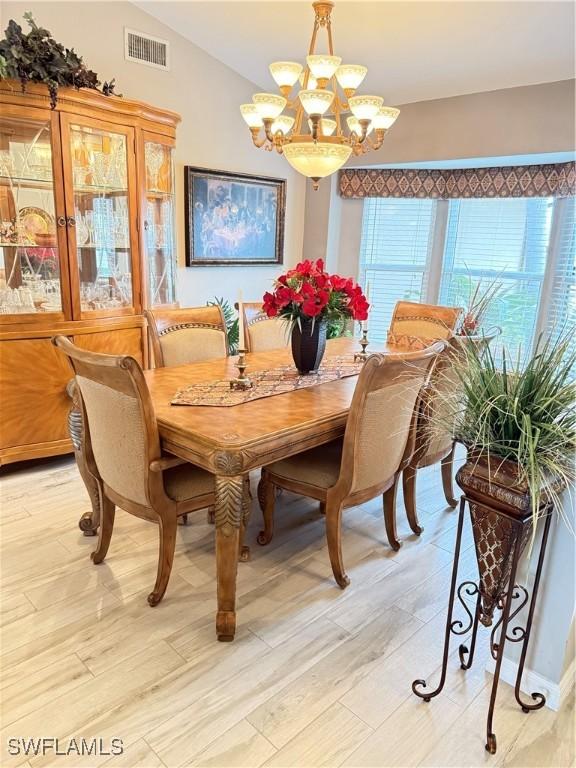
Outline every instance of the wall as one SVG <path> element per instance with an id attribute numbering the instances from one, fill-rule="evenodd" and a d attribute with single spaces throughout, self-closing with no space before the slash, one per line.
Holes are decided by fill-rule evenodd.
<path id="1" fill-rule="evenodd" d="M 562 152 L 575 148 L 575 80 L 555 82 L 400 105 L 401 113 L 396 123 L 387 135 L 381 149 L 363 157 L 355 158 L 351 165 L 360 165 L 486 157 Z"/>
<path id="2" fill-rule="evenodd" d="M 534 689 L 546 695 L 548 707 L 557 710 L 562 700 L 574 685 L 576 586 L 576 559 L 574 535 L 574 501 L 569 491 L 562 495 L 562 511 L 557 511 L 552 522 L 533 621 L 533 629 L 528 648 L 522 685 L 522 690 L 529 696 Z M 520 564 L 517 583 L 525 585 L 532 592 L 540 547 L 543 525 L 540 524 L 531 558 L 526 554 Z M 509 643 L 505 646 L 502 670 L 502 679 L 511 685 L 515 684 L 522 643 Z M 526 626 L 528 608 L 527 604 L 515 619 L 514 625 Z M 495 664 L 490 658 L 486 668 L 493 673 Z"/>
<path id="3" fill-rule="evenodd" d="M 280 269 L 276 267 L 184 267 L 184 229 L 183 166 L 187 165 L 281 177 L 288 179 L 284 254 L 285 264 L 293 265 L 301 258 L 304 214 L 305 180 L 293 171 L 283 158 L 253 147 L 249 132 L 239 112 L 239 104 L 250 101 L 252 94 L 260 89 L 185 39 L 130 3 L 4 2 L 2 6 L 2 30 L 12 17 L 25 26 L 22 16 L 26 10 L 31 10 L 37 23 L 48 28 L 57 40 L 79 51 L 88 66 L 98 72 L 102 81 L 116 77 L 118 91 L 126 96 L 179 112 L 183 120 L 178 129 L 176 153 L 177 209 L 178 296 L 182 305 L 198 305 L 215 295 L 235 298 L 240 286 L 247 300 L 260 298 Z M 166 72 L 124 60 L 124 26 L 170 41 L 171 70 Z"/>
<path id="4" fill-rule="evenodd" d="M 575 80 L 564 81 L 402 105 L 400 117 L 385 139 L 381 149 L 353 160 L 350 164 L 361 166 L 410 163 L 425 163 L 433 161 L 457 161 L 467 158 L 488 158 L 520 155 L 524 156 L 575 151 Z M 337 252 L 337 266 L 343 273 L 357 275 L 360 241 L 362 200 L 339 200 L 336 185 L 323 181 L 317 194 L 307 185 L 304 242 L 304 257 L 334 257 L 334 249 L 328 254 L 328 243 L 336 243 Z M 326 232 L 328 221 L 333 232 Z"/>

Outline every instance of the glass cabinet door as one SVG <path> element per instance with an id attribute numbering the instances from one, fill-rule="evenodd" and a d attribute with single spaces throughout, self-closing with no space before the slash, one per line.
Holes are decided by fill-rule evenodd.
<path id="1" fill-rule="evenodd" d="M 67 195 L 67 209 L 73 208 L 73 216 L 68 218 L 71 252 L 72 285 L 76 287 L 76 307 L 82 317 L 97 312 L 102 315 L 130 313 L 134 311 L 135 300 L 133 288 L 133 242 L 135 237 L 133 227 L 134 212 L 130 216 L 131 200 L 130 189 L 135 182 L 132 129 L 107 130 L 100 127 L 70 121 L 63 133 L 70 155 L 65 160 L 72 192 Z"/>
<path id="2" fill-rule="evenodd" d="M 52 151 L 53 133 L 58 134 L 58 125 L 48 113 L 38 110 L 38 119 L 30 117 L 31 110 L 27 110 L 27 116 L 19 116 L 17 109 L 6 108 L 0 117 L 0 316 L 3 322 L 10 322 L 9 316 L 18 315 L 18 321 L 29 321 L 50 312 L 64 318 L 63 308 L 69 313 L 69 295 L 66 265 L 66 241 L 60 168 L 55 182 Z M 63 268 L 65 274 L 61 274 L 61 255 L 64 255 Z M 56 211 L 56 199 L 60 199 L 60 212 Z M 60 140 L 57 134 L 53 141 L 56 147 Z"/>
<path id="3" fill-rule="evenodd" d="M 173 167 L 173 147 L 145 134 L 144 139 L 145 188 L 144 235 L 142 239 L 144 251 L 143 255 L 146 272 L 146 301 L 148 307 L 175 303 L 175 292 L 176 262 L 174 242 L 174 190 Z"/>

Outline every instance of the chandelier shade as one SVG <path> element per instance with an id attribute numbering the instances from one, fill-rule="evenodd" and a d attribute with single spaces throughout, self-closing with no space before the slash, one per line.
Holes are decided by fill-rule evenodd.
<path id="1" fill-rule="evenodd" d="M 304 88 L 305 75 L 308 75 L 308 80 L 306 86 L 309 89 L 315 90 L 317 87 L 317 81 L 309 71 L 307 70 L 301 74 L 299 78 L 300 85 Z"/>
<path id="2" fill-rule="evenodd" d="M 350 146 L 339 144 L 334 144 L 308 142 L 304 143 L 295 143 L 287 144 L 284 148 L 284 154 L 290 165 L 303 175 L 315 179 L 319 179 L 332 174 L 341 168 L 349 158 L 352 151 Z"/>
<path id="3" fill-rule="evenodd" d="M 322 82 L 327 83 L 332 77 L 341 63 L 341 58 L 337 56 L 319 55 L 308 55 L 306 60 L 311 73 L 318 83 Z"/>
<path id="4" fill-rule="evenodd" d="M 334 173 L 346 163 L 352 154 L 359 155 L 381 148 L 386 133 L 400 113 L 397 108 L 384 106 L 384 100 L 381 96 L 357 94 L 357 90 L 367 76 L 368 69 L 360 64 L 346 64 L 334 53 L 331 20 L 331 15 L 334 4 L 331 0 L 320 0 L 312 3 L 314 10 L 314 26 L 305 66 L 296 61 L 277 61 L 268 65 L 271 75 L 281 93 L 258 93 L 253 95 L 253 103 L 240 105 L 241 113 L 250 130 L 254 146 L 283 154 L 289 164 L 300 173 L 312 179 L 317 190 L 319 179 Z M 315 53 L 320 31 L 326 31 L 328 53 Z"/>
<path id="5" fill-rule="evenodd" d="M 383 104 L 383 98 L 376 96 L 354 96 L 349 98 L 348 104 L 354 116 L 359 120 L 372 120 L 376 115 Z"/>
<path id="6" fill-rule="evenodd" d="M 373 119 L 372 122 L 376 129 L 388 129 L 393 125 L 399 114 L 400 110 L 389 107 L 381 107 Z"/>
<path id="7" fill-rule="evenodd" d="M 336 78 L 340 86 L 344 91 L 346 95 L 352 95 L 362 82 L 367 74 L 367 67 L 360 65 L 340 65 L 336 71 Z"/>
<path id="8" fill-rule="evenodd" d="M 281 62 L 274 62 L 268 66 L 272 76 L 279 88 L 292 88 L 302 73 L 303 67 L 300 63 L 280 61 Z"/>
<path id="9" fill-rule="evenodd" d="M 334 97 L 334 92 L 316 89 L 314 90 L 302 90 L 299 94 L 299 98 L 307 114 L 312 115 L 322 115 L 329 109 Z"/>
<path id="10" fill-rule="evenodd" d="M 260 128 L 263 124 L 262 118 L 258 109 L 254 103 L 240 105 L 240 109 L 242 116 L 247 124 L 251 128 Z"/>
<path id="11" fill-rule="evenodd" d="M 285 115 L 281 115 L 276 118 L 272 124 L 271 129 L 273 135 L 280 131 L 284 135 L 288 134 L 294 124 L 295 118 L 290 116 Z"/>
<path id="12" fill-rule="evenodd" d="M 358 137 L 362 137 L 363 129 L 358 118 L 354 116 L 348 116 L 347 119 L 347 124 L 349 129 L 351 133 L 354 132 Z M 375 126 L 374 126 L 373 122 L 370 122 L 366 129 L 366 135 L 370 134 Z"/>
<path id="13" fill-rule="evenodd" d="M 253 101 L 262 119 L 274 119 L 280 115 L 286 105 L 287 101 L 284 97 L 269 93 L 258 93 L 253 95 Z"/>
<path id="14" fill-rule="evenodd" d="M 320 127 L 320 131 L 321 135 L 326 137 L 330 136 L 336 131 L 337 125 L 336 121 L 328 118 L 323 118 L 319 121 Z M 308 121 L 308 122 L 311 133 L 313 129 L 313 124 L 311 120 Z"/>

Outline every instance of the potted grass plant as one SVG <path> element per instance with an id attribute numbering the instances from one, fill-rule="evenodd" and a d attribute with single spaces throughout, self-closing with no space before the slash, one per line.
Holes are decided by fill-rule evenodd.
<path id="1" fill-rule="evenodd" d="M 496 279 L 485 285 L 482 280 L 476 281 L 469 275 L 466 279 L 467 285 L 467 295 L 464 304 L 465 307 L 462 321 L 458 330 L 458 335 L 462 336 L 473 337 L 483 332 L 483 327 L 488 313 L 496 299 L 504 295 L 504 286 Z M 461 298 L 457 296 L 457 302 Z"/>
<path id="2" fill-rule="evenodd" d="M 480 618 L 486 626 L 491 623 L 494 609 L 510 578 L 512 550 L 508 531 L 501 518 L 489 515 L 488 508 L 501 510 L 509 516 L 532 521 L 525 529 L 534 535 L 539 516 L 552 505 L 558 512 L 562 510 L 559 493 L 575 480 L 576 421 L 574 371 L 576 367 L 576 354 L 571 348 L 571 336 L 565 335 L 556 340 L 540 340 L 533 356 L 523 366 L 520 355 L 512 362 L 503 350 L 501 357 L 488 346 L 465 345 L 463 354 L 454 359 L 454 371 L 459 381 L 458 393 L 442 404 L 442 418 L 451 418 L 454 439 L 467 447 L 467 460 L 457 473 L 456 481 L 471 502 L 469 506 L 481 581 L 482 609 Z M 531 538 L 528 534 L 522 544 L 523 549 Z"/>

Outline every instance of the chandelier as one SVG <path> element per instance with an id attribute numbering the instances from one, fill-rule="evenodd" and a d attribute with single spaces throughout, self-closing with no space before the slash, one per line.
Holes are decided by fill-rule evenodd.
<path id="1" fill-rule="evenodd" d="M 383 106 L 383 97 L 372 95 L 356 95 L 356 91 L 367 74 L 367 67 L 356 64 L 342 64 L 341 58 L 334 55 L 330 15 L 335 3 L 323 1 L 313 3 L 315 20 L 305 68 L 298 62 L 282 61 L 272 63 L 269 68 L 281 94 L 269 93 L 254 93 L 252 103 L 240 105 L 240 111 L 251 132 L 254 146 L 284 155 L 292 167 L 312 180 L 316 190 L 320 179 L 333 173 L 343 166 L 352 154 L 357 155 L 380 148 L 386 132 L 398 117 L 399 109 Z M 321 28 L 327 30 L 328 54 L 315 54 L 318 33 Z M 303 88 L 291 99 L 292 90 L 298 82 Z M 293 115 L 283 114 L 285 109 L 292 111 Z M 344 95 L 342 99 L 338 93 L 338 86 Z"/>

